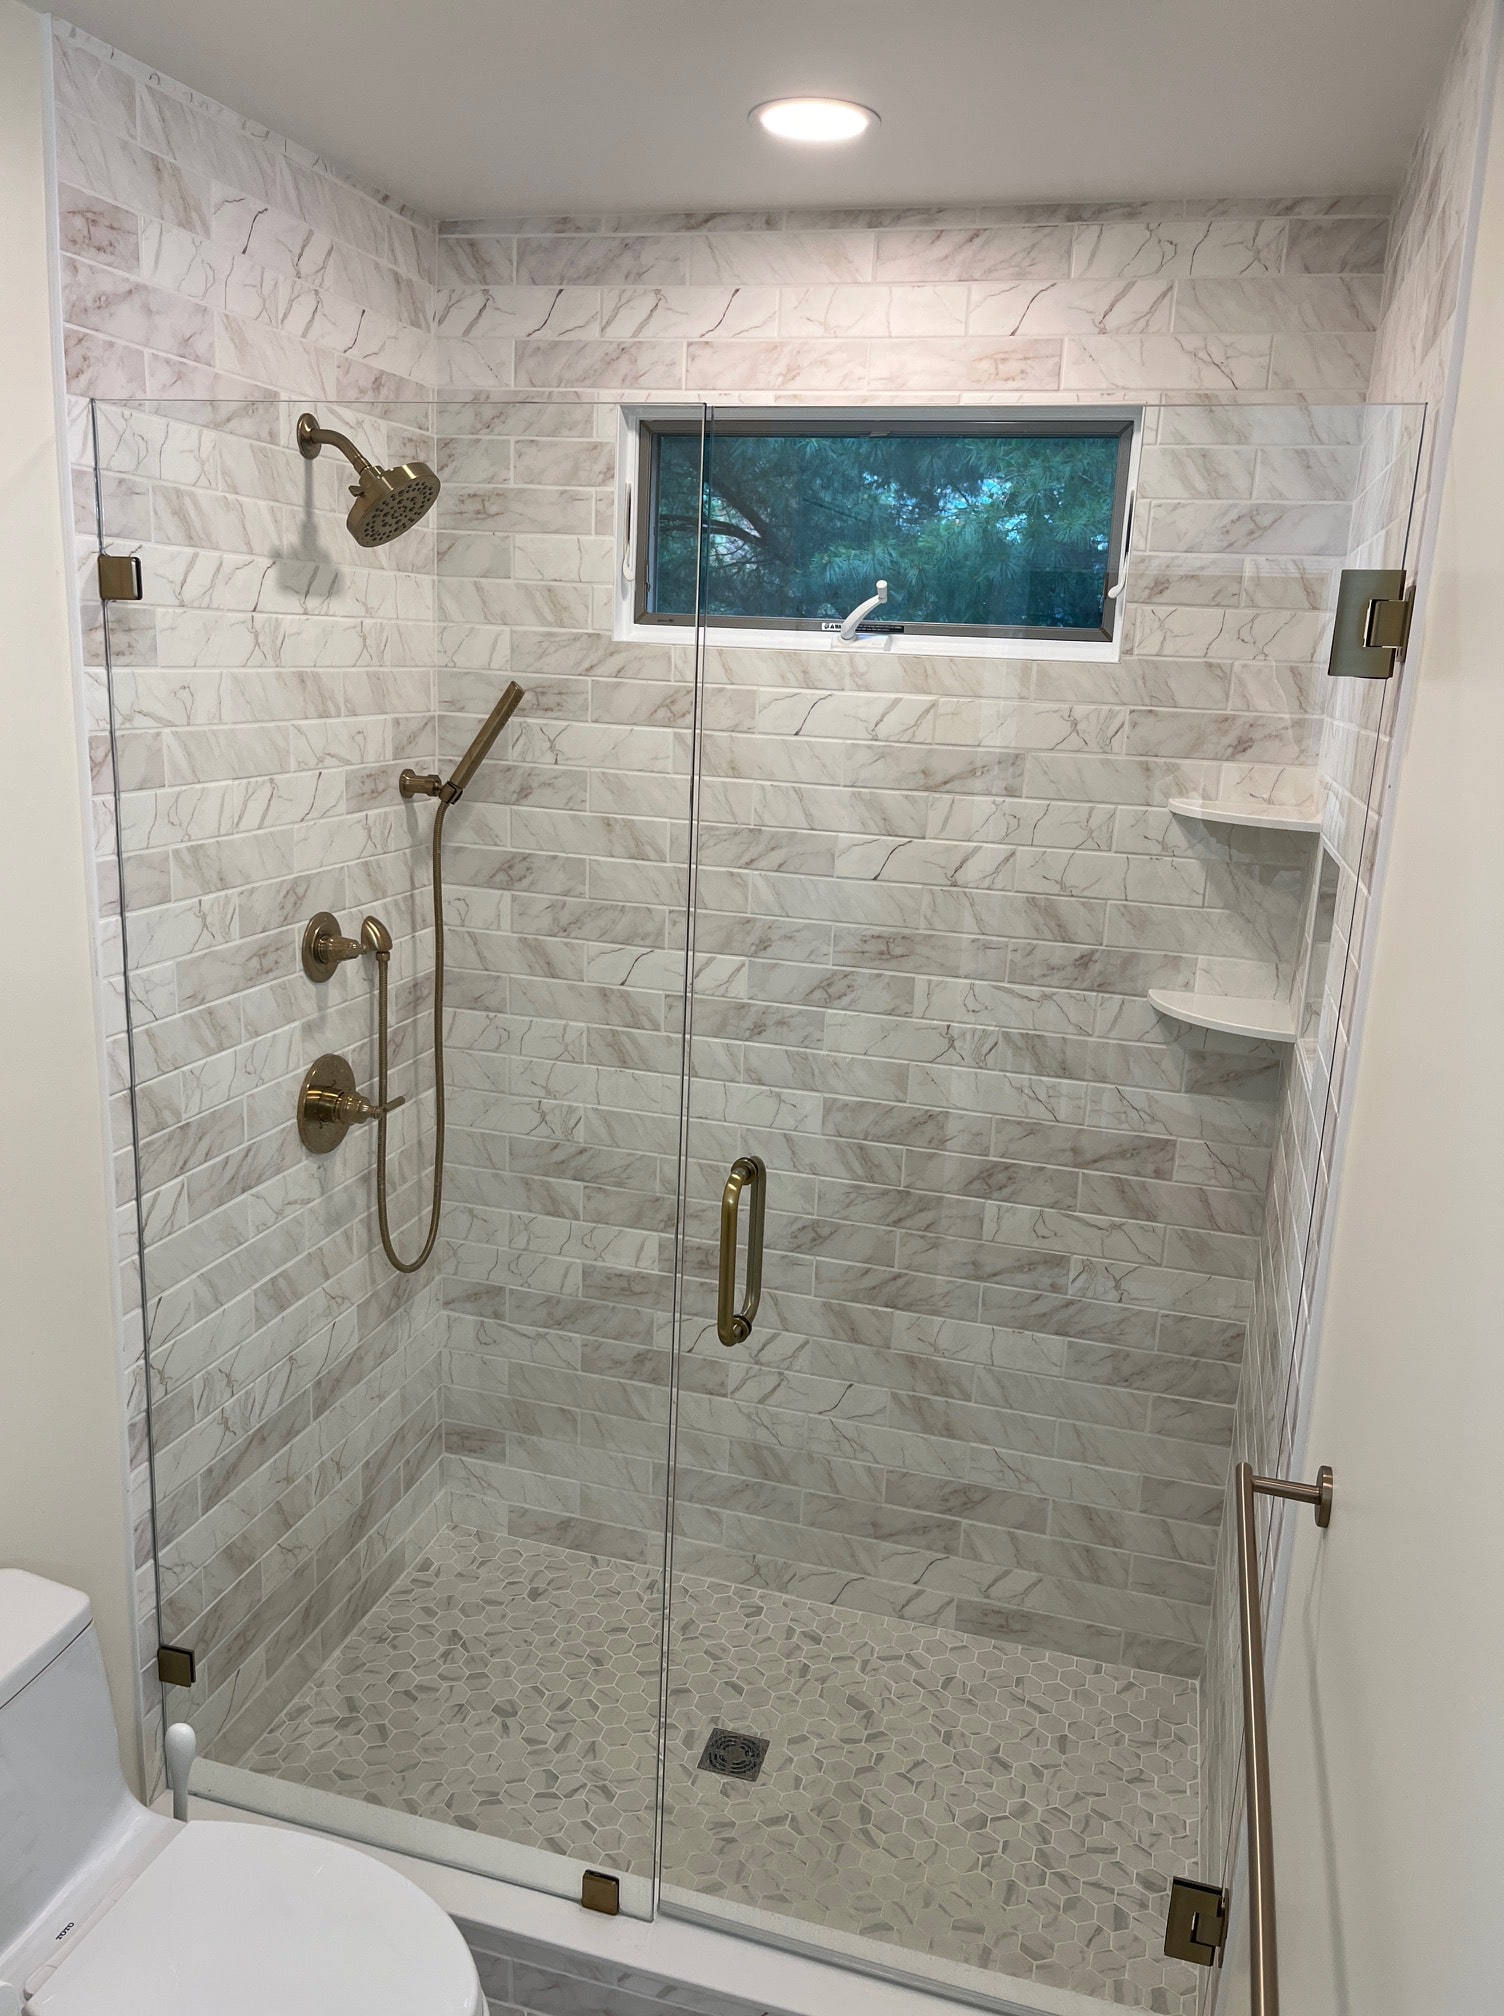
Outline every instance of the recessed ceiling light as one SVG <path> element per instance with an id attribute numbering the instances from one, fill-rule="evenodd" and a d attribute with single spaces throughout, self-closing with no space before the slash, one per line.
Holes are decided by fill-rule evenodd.
<path id="1" fill-rule="evenodd" d="M 770 100 L 753 108 L 749 116 L 776 137 L 803 142 L 830 143 L 853 139 L 880 121 L 877 112 L 857 103 L 829 98 L 801 97 Z"/>

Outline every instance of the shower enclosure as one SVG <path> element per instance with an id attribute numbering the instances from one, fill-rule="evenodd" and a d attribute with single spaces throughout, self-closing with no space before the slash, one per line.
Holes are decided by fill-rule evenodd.
<path id="1" fill-rule="evenodd" d="M 1234 1440 L 1273 1468 L 1291 1431 L 1327 1106 L 1389 687 L 1325 676 L 1341 567 L 1403 564 L 1421 421 L 1414 410 L 1219 403 L 1144 408 L 1130 574 L 1116 661 L 890 652 L 877 639 L 769 650 L 713 641 L 698 621 L 649 641 L 615 637 L 618 408 L 591 400 L 491 394 L 317 410 L 377 464 L 429 464 L 443 488 L 427 518 L 369 550 L 345 531 L 347 469 L 298 453 L 298 403 L 95 404 L 97 544 L 142 558 L 144 600 L 109 603 L 92 645 L 106 965 L 123 974 L 116 1047 L 146 1639 L 194 1654 L 193 1685 L 165 1687 L 165 1716 L 196 1725 L 200 1789 L 222 1799 L 579 1898 L 586 1870 L 615 1878 L 623 1911 L 694 1916 L 998 2007 L 1071 2011 L 1085 1998 L 1188 2013 L 1203 1977 L 1161 1953 L 1168 1884 L 1180 1874 L 1227 1880 L 1237 1752 L 1226 1648 L 1224 1494 Z M 447 773 L 514 679 L 524 696 L 447 819 L 447 1146 L 441 1236 L 426 1268 L 395 1273 L 375 1232 L 374 1128 L 310 1156 L 294 1120 L 303 1074 L 329 1052 L 376 1098 L 376 973 L 368 955 L 310 982 L 299 945 L 317 912 L 354 942 L 372 916 L 391 934 L 390 1220 L 404 1253 L 422 1243 L 434 1150 L 429 806 L 399 792 L 401 770 Z M 748 1335 L 721 1343 L 718 1295 L 727 1176 L 765 1169 L 761 1299 Z M 687 416 L 709 481 L 721 414 Z M 701 540 L 699 602 L 712 607 L 720 548 Z"/>

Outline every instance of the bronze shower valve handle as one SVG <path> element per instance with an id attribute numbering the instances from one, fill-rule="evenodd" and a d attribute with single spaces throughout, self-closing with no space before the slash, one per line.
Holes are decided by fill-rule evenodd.
<path id="1" fill-rule="evenodd" d="M 406 1095 L 375 1104 L 358 1091 L 352 1069 L 344 1058 L 328 1052 L 316 1060 L 306 1074 L 300 1089 L 297 1107 L 298 1130 L 303 1143 L 312 1153 L 329 1153 L 342 1142 L 351 1125 L 382 1119 L 406 1103 Z"/>

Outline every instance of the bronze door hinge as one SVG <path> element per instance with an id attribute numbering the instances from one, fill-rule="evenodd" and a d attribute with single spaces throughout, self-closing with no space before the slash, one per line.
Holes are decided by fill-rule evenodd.
<path id="1" fill-rule="evenodd" d="M 1415 587 L 1407 583 L 1404 569 L 1344 569 L 1341 574 L 1328 669 L 1329 676 L 1388 680 L 1404 657 L 1409 642 Z"/>
<path id="2" fill-rule="evenodd" d="M 1209 1967 L 1218 1963 L 1226 1940 L 1229 1897 L 1227 1890 L 1182 1878 L 1173 1880 L 1166 1926 L 1164 1953 L 1167 1957 Z"/>

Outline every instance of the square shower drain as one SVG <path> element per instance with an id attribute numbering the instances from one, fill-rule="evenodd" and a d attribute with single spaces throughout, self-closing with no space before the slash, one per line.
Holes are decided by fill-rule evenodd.
<path id="1" fill-rule="evenodd" d="M 699 1759 L 697 1768 L 747 1782 L 754 1781 L 758 1778 L 769 1747 L 769 1739 L 716 1727 L 711 1733 Z"/>

